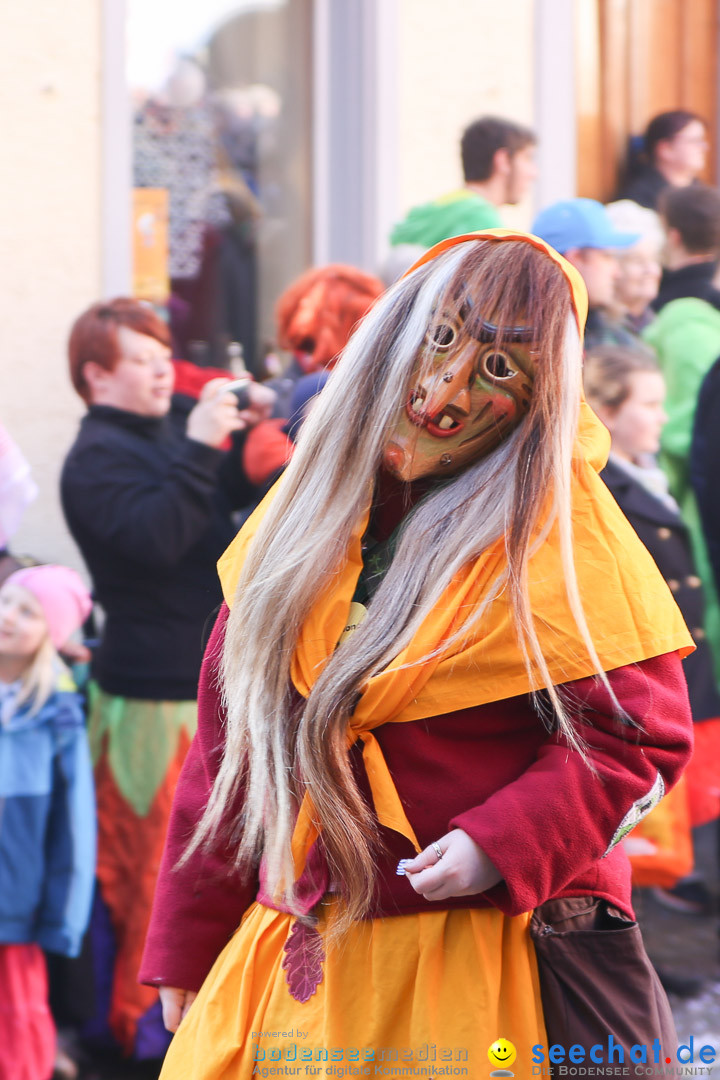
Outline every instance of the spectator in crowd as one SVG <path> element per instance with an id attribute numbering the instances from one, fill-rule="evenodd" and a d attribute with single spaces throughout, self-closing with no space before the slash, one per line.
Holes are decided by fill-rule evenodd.
<path id="1" fill-rule="evenodd" d="M 44 565 L 21 569 L 9 576 L 0 588 L 0 936 L 0 1075 L 5 1080 L 49 1080 L 56 1057 L 56 1032 L 48 1004 L 47 972 L 43 949 L 66 956 L 77 956 L 90 913 L 95 869 L 95 812 L 91 766 L 81 700 L 57 652 L 86 619 L 91 607 L 90 595 L 77 574 L 66 567 Z"/>
<path id="2" fill-rule="evenodd" d="M 668 302 L 643 332 L 643 339 L 656 353 L 667 389 L 666 408 L 668 419 L 662 430 L 660 463 L 668 477 L 670 491 L 678 503 L 685 523 L 690 531 L 695 563 L 703 585 L 706 609 L 705 627 L 714 659 L 716 674 L 720 678 L 720 612 L 702 526 L 689 475 L 689 458 L 698 397 L 703 380 L 720 354 L 720 313 L 706 301 L 693 298 L 684 298 Z"/>
<path id="3" fill-rule="evenodd" d="M 640 233 L 620 231 L 613 226 L 604 207 L 596 200 L 576 198 L 553 204 L 539 213 L 534 222 L 531 231 L 551 245 L 576 267 L 584 279 L 588 294 L 589 309 L 585 332 L 585 345 L 587 349 L 603 344 L 637 345 L 637 336 L 616 317 L 611 314 L 615 300 L 615 288 L 621 272 L 615 252 L 629 249 L 640 240 Z"/>
<path id="4" fill-rule="evenodd" d="M 702 537 L 707 550 L 709 574 L 712 578 L 715 594 L 720 594 L 720 499 L 718 491 L 718 463 L 720 459 L 720 339 L 718 345 L 718 357 L 712 365 L 703 381 L 699 392 L 689 459 L 689 479 L 696 501 L 702 532 Z M 697 753 L 702 753 L 705 759 L 714 766 L 720 761 L 720 735 L 716 734 L 713 745 L 700 744 Z M 720 796 L 720 784 L 716 784 L 706 811 L 708 819 L 713 810 L 717 813 Z M 717 836 L 718 846 L 718 857 L 720 860 L 720 831 Z"/>
<path id="5" fill-rule="evenodd" d="M 675 598 L 698 648 L 683 661 L 695 726 L 695 752 L 686 775 L 691 823 L 698 826 L 718 817 L 720 809 L 720 699 L 714 675 L 712 656 L 706 640 L 703 594 L 694 561 L 689 534 L 676 502 L 669 491 L 667 478 L 656 462 L 665 415 L 665 384 L 656 359 L 646 352 L 620 347 L 608 346 L 589 351 L 584 360 L 584 383 L 587 400 L 611 433 L 612 443 L 609 461 L 601 476 L 654 559 Z M 660 896 L 690 914 L 706 912 L 712 902 L 702 874 L 694 874 Z"/>
<path id="6" fill-rule="evenodd" d="M 650 305 L 657 295 L 662 270 L 661 257 L 665 242 L 665 236 L 659 216 L 654 212 L 627 199 L 606 206 L 607 215 L 615 230 L 639 234 L 639 239 L 635 244 L 616 253 L 619 271 L 615 284 L 614 302 L 609 310 L 611 316 L 624 323 L 633 333 L 638 334 L 655 317 Z"/>
<path id="7" fill-rule="evenodd" d="M 699 184 L 689 187 L 666 190 L 661 196 L 660 210 L 667 234 L 665 253 L 665 265 L 658 294 L 652 305 L 657 312 L 670 301 L 685 297 L 696 297 L 707 301 L 720 309 L 720 291 L 715 287 L 714 278 L 717 271 L 720 252 L 720 192 L 712 187 Z"/>
<path id="8" fill-rule="evenodd" d="M 0 424 L 0 583 L 21 565 L 8 551 L 9 541 L 16 532 L 26 508 L 37 496 L 37 487 L 31 475 L 30 466 L 17 445 L 2 424 Z"/>
<path id="9" fill-rule="evenodd" d="M 645 207 L 657 210 L 660 195 L 669 187 L 678 188 L 687 187 L 695 182 L 704 169 L 708 148 L 707 130 L 704 120 L 695 113 L 681 109 L 661 113 L 650 120 L 644 135 L 642 153 L 636 165 L 630 167 L 628 178 L 618 192 L 617 199 L 630 199 Z"/>
<path id="10" fill-rule="evenodd" d="M 168 1043 L 153 1010 L 157 994 L 137 984 L 136 976 L 169 809 L 177 777 L 196 725 L 196 697 L 204 624 L 221 600 L 214 564 L 235 533 L 231 511 L 250 501 L 255 491 L 244 479 L 237 454 L 224 451 L 227 439 L 269 413 L 274 394 L 251 383 L 249 409 L 239 412 L 236 396 L 222 391 L 228 380 L 210 380 L 179 430 L 169 420 L 174 379 L 167 326 L 146 305 L 126 298 L 93 305 L 76 320 L 69 339 L 70 376 L 89 409 L 62 470 L 61 491 L 65 517 L 91 574 L 96 598 L 106 613 L 103 634 L 93 662 L 89 724 L 96 777 L 99 826 L 98 875 L 101 901 L 93 921 L 93 935 L 110 922 L 116 950 L 109 1015 L 112 1031 L 126 1052 L 145 1058 L 161 1057 Z"/>
<path id="11" fill-rule="evenodd" d="M 332 369 L 357 323 L 361 320 L 385 289 L 381 279 L 351 266 L 340 263 L 309 269 L 291 283 L 278 299 L 276 306 L 276 316 L 278 345 L 292 355 L 290 365 L 285 374 L 294 382 L 303 375 Z"/>
<path id="12" fill-rule="evenodd" d="M 689 468 L 690 483 L 696 497 L 715 587 L 720 594 L 720 499 L 718 489 L 718 464 L 720 460 L 720 320 L 718 320 L 716 340 L 717 357 L 701 384 L 695 417 L 690 451 Z"/>
<path id="13" fill-rule="evenodd" d="M 282 377 L 270 381 L 278 396 L 274 417 L 257 425 L 248 433 L 243 452 L 243 467 L 249 480 L 264 492 L 272 484 L 289 460 L 306 411 L 315 395 L 320 392 L 353 331 L 385 289 L 381 280 L 349 265 L 333 264 L 308 270 L 291 283 L 276 303 L 277 338 L 279 346 L 290 354 L 290 362 Z"/>
<path id="14" fill-rule="evenodd" d="M 394 227 L 390 239 L 391 246 L 412 245 L 425 249 L 446 238 L 477 230 L 501 226 L 499 208 L 507 204 L 516 204 L 524 198 L 537 175 L 535 159 L 536 136 L 530 129 L 510 121 L 493 117 L 483 117 L 468 125 L 461 138 L 461 153 L 464 182 L 463 188 L 411 209 L 405 219 Z"/>

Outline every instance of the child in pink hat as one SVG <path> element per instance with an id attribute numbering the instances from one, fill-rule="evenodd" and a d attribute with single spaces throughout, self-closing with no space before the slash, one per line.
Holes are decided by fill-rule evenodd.
<path id="1" fill-rule="evenodd" d="M 92 602 L 89 592 L 76 572 L 66 567 L 47 564 L 20 569 L 9 577 L 5 584 L 19 586 L 32 594 L 42 608 L 50 637 L 56 649 L 61 649 L 77 629 L 84 623 L 92 608 Z"/>
<path id="2" fill-rule="evenodd" d="M 95 814 L 92 773 L 81 699 L 57 652 L 80 627 L 92 609 L 90 594 L 75 571 L 61 566 L 38 566 L 16 571 L 0 587 L 0 800 L 4 808 L 0 823 L 0 1075 L 5 1080 L 48 1080 L 55 1060 L 55 1030 L 48 1003 L 44 950 L 68 956 L 77 956 L 89 916 L 95 865 Z"/>

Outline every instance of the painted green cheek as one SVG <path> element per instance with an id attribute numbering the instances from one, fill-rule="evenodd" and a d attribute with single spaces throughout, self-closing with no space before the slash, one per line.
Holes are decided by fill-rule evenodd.
<path id="1" fill-rule="evenodd" d="M 508 400 L 513 401 L 515 400 L 514 396 L 510 391 L 503 388 L 494 383 L 488 381 L 478 374 L 474 380 L 474 389 L 482 391 L 493 397 L 501 396 Z"/>

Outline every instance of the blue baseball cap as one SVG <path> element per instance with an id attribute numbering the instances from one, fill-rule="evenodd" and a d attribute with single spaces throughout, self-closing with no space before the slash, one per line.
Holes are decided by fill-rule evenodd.
<path id="1" fill-rule="evenodd" d="M 618 249 L 629 247 L 641 239 L 640 234 L 621 231 L 614 228 L 604 206 L 598 201 L 585 198 L 577 198 L 558 202 L 541 211 L 535 219 L 530 231 L 554 247 L 561 254 L 575 248 Z"/>

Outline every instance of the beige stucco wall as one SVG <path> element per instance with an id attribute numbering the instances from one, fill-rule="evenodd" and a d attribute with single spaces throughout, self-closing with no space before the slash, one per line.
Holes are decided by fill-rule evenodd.
<path id="1" fill-rule="evenodd" d="M 464 126 L 482 114 L 494 114 L 532 125 L 534 60 L 533 47 L 533 0 L 398 0 L 397 34 L 398 38 L 398 195 L 401 216 L 414 205 L 462 185 L 462 173 L 459 155 L 459 140 Z M 502 211 L 507 224 L 528 226 L 531 214 L 530 204 Z"/>
<path id="2" fill-rule="evenodd" d="M 63 524 L 57 493 L 59 467 L 84 409 L 67 384 L 64 348 L 70 321 L 100 290 L 100 0 L 68 0 L 64 3 L 27 0 L 3 4 L 3 61 L 0 67 L 0 113 L 3 119 L 3 145 L 0 166 L 0 418 L 29 458 L 40 492 L 38 500 L 29 511 L 13 547 L 42 559 L 81 565 Z"/>
<path id="3" fill-rule="evenodd" d="M 0 417 L 26 452 L 41 490 L 39 499 L 28 513 L 14 547 L 42 558 L 81 564 L 64 527 L 57 494 L 58 472 L 83 410 L 67 384 L 64 344 L 72 317 L 101 293 L 101 0 L 69 0 L 62 4 L 41 0 L 4 4 L 0 102 L 3 119 L 3 152 L 0 167 Z M 399 216 L 416 203 L 456 187 L 461 181 L 458 145 L 461 129 L 476 116 L 490 112 L 533 123 L 533 0 L 397 0 L 397 38 L 396 197 Z M 529 205 L 504 211 L 508 224 L 528 225 Z"/>

